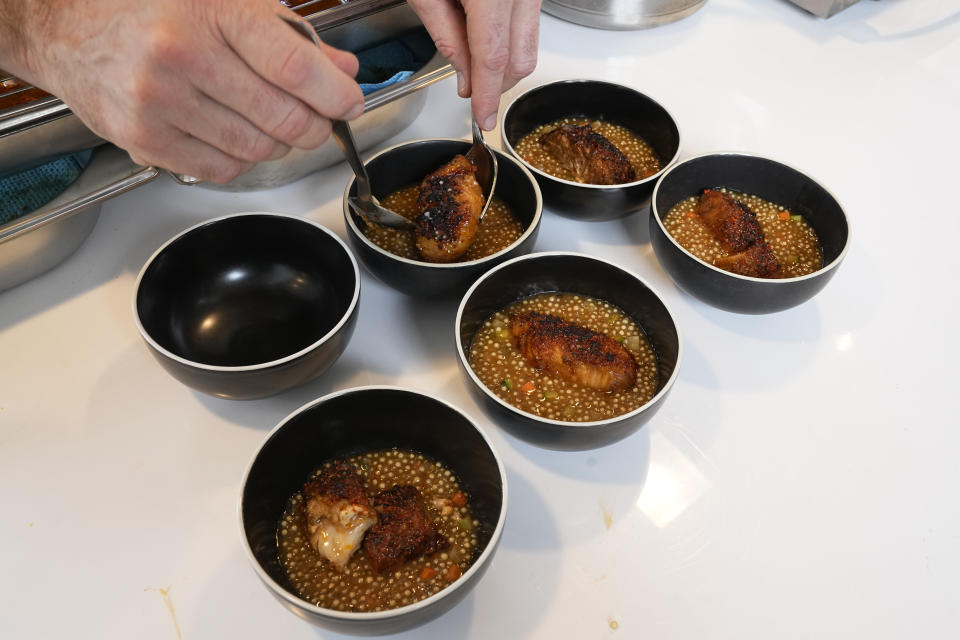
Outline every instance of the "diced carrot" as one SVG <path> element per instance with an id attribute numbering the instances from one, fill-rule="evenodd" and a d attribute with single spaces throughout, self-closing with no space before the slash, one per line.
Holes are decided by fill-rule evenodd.
<path id="1" fill-rule="evenodd" d="M 462 492 L 458 491 L 452 496 L 451 501 L 454 505 L 458 507 L 464 507 L 467 503 L 467 499 L 466 495 Z"/>
<path id="2" fill-rule="evenodd" d="M 533 382 L 528 380 L 521 385 L 520 389 L 524 392 L 528 394 L 533 393 L 536 389 L 536 388 Z"/>
<path id="3" fill-rule="evenodd" d="M 780 219 L 785 221 L 790 219 L 790 215 L 789 211 L 782 211 L 778 214 Z"/>
<path id="4" fill-rule="evenodd" d="M 696 213 L 693 211 L 689 211 L 685 213 L 686 217 L 691 218 L 691 219 L 696 217 Z"/>
<path id="5" fill-rule="evenodd" d="M 424 580 L 429 580 L 436 576 L 437 572 L 432 567 L 427 566 L 422 569 L 420 573 L 420 577 Z"/>
<path id="6" fill-rule="evenodd" d="M 446 570 L 444 574 L 444 579 L 449 582 L 451 582 L 459 578 L 462 574 L 460 567 L 456 564 L 451 564 Z"/>

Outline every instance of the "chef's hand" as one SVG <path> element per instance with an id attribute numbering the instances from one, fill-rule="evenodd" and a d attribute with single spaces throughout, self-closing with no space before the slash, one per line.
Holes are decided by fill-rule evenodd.
<path id="1" fill-rule="evenodd" d="M 354 78 L 359 64 L 352 54 L 326 46 L 322 51 L 275 15 L 280 12 L 295 15 L 275 0 L 1 0 L 35 5 L 22 14 L 20 66 L 9 69 L 57 95 L 96 133 L 125 149 L 138 164 L 155 165 L 217 183 L 227 182 L 260 161 L 282 157 L 292 147 L 311 149 L 320 145 L 329 137 L 332 119 L 353 119 L 362 113 L 363 96 Z"/>
<path id="2" fill-rule="evenodd" d="M 540 0 L 428 0 L 409 0 L 437 45 L 439 52 L 451 62 L 457 71 L 458 91 L 461 97 L 471 97 L 473 114 L 481 128 L 488 130 L 495 128 L 500 95 L 533 71 L 537 62 Z"/>

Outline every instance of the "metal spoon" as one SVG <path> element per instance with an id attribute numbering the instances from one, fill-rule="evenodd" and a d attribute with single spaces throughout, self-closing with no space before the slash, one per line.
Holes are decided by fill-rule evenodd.
<path id="1" fill-rule="evenodd" d="M 482 131 L 474 117 L 471 117 L 473 144 L 466 154 L 467 159 L 476 167 L 475 176 L 480 185 L 485 199 L 485 203 L 479 217 L 480 222 L 489 208 L 494 192 L 498 176 L 498 163 L 495 153 L 485 142 Z"/>
<path id="2" fill-rule="evenodd" d="M 411 220 L 397 213 L 383 207 L 372 193 L 369 176 L 356 148 L 351 129 L 346 121 L 334 120 L 332 124 L 332 133 L 356 176 L 356 196 L 348 196 L 348 203 L 357 213 L 369 220 L 385 226 L 403 229 L 413 229 L 414 225 Z"/>
<path id="3" fill-rule="evenodd" d="M 348 202 L 355 211 L 367 219 L 386 226 L 404 229 L 414 229 L 413 223 L 407 218 L 383 207 L 372 193 L 369 176 L 357 150 L 354 138 L 348 122 L 340 120 L 332 120 L 332 133 L 356 176 L 357 197 L 348 197 Z M 316 32 L 310 24 L 303 20 L 281 15 L 280 17 L 301 34 L 311 40 L 316 46 L 321 47 L 321 43 Z"/>

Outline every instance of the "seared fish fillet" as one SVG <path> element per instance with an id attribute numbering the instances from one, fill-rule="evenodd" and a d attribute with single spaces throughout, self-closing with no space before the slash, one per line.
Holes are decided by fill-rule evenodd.
<path id="1" fill-rule="evenodd" d="M 566 124 L 558 127 L 540 136 L 539 143 L 567 170 L 573 175 L 573 181 L 587 184 L 608 185 L 627 183 L 636 180 L 635 171 L 626 156 L 604 136 L 597 132 L 588 124 L 584 125 Z"/>
<path id="2" fill-rule="evenodd" d="M 611 392 L 632 388 L 636 383 L 637 365 L 630 353 L 617 341 L 603 334 L 553 315 L 536 312 L 527 312 L 511 315 L 509 329 L 515 345 L 530 365 L 565 380 L 598 390 Z"/>
<path id="3" fill-rule="evenodd" d="M 390 489 L 382 491 L 375 495 L 373 501 L 379 515 L 379 520 L 375 526 L 371 528 L 363 542 L 363 546 L 368 558 L 375 570 L 382 573 L 393 569 L 420 556 L 435 553 L 449 546 L 448 540 L 441 534 L 430 520 L 423 503 L 421 494 L 416 487 L 409 485 L 395 485 Z"/>
<path id="4" fill-rule="evenodd" d="M 763 233 L 754 213 L 750 209 L 727 194 L 713 189 L 706 189 L 701 196 L 695 212 L 725 250 L 732 252 L 741 252 L 752 244 L 763 238 Z"/>
<path id="5" fill-rule="evenodd" d="M 377 515 L 364 491 L 363 482 L 353 464 L 338 460 L 323 470 L 321 474 L 304 487 L 305 501 L 304 511 L 309 539 L 312 546 L 339 569 L 343 569 L 355 551 L 359 550 L 364 533 L 377 522 Z"/>
<path id="6" fill-rule="evenodd" d="M 782 268 L 776 256 L 764 238 L 761 228 L 755 214 L 745 205 L 726 194 L 712 189 L 706 189 L 700 197 L 696 210 L 696 214 L 724 249 L 732 253 L 728 256 L 717 260 L 716 267 L 742 275 L 767 278 L 776 278 L 782 276 Z"/>
<path id="7" fill-rule="evenodd" d="M 479 227 L 479 217 L 485 203 L 483 192 L 474 175 L 475 169 L 465 156 L 457 155 L 448 163 L 427 176 L 421 184 L 417 205 L 421 213 L 414 221 L 417 249 L 424 260 L 431 262 L 452 262 L 465 253 L 474 240 Z"/>
<path id="8" fill-rule="evenodd" d="M 776 256 L 769 245 L 765 240 L 759 240 L 744 251 L 718 259 L 715 265 L 720 268 L 741 275 L 764 278 L 778 278 L 782 276 L 782 268 Z"/>

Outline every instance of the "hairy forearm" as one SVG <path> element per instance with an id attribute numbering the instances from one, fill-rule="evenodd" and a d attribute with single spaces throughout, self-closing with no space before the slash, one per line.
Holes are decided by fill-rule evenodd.
<path id="1" fill-rule="evenodd" d="M 33 81 L 37 80 L 37 69 L 33 59 L 33 53 L 41 36 L 41 29 L 46 17 L 58 0 L 0 0 L 0 68 L 15 73 Z"/>

